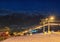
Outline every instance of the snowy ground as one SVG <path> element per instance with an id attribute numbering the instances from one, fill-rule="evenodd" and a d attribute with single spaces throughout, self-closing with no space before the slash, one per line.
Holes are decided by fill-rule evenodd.
<path id="1" fill-rule="evenodd" d="M 24 36 L 12 37 L 3 41 L 4 42 L 60 42 L 60 34 L 49 34 L 51 35 L 45 34 L 47 35 L 41 34 L 34 34 L 30 36 Z"/>

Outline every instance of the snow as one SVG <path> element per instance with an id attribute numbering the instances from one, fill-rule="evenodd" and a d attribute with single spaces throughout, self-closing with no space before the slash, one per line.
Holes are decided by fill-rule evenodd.
<path id="1" fill-rule="evenodd" d="M 44 34 L 46 35 L 42 34 L 34 34 L 30 36 L 31 35 L 25 36 L 12 37 L 1 42 L 60 42 L 60 34 L 56 34 L 52 33 L 54 34 Z"/>

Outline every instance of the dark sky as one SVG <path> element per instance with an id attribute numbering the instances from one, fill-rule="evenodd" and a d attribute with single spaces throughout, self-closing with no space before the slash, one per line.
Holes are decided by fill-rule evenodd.
<path id="1" fill-rule="evenodd" d="M 33 12 L 38 11 L 36 12 L 46 13 L 44 14 L 49 13 L 55 13 L 59 15 L 60 13 L 60 1 L 58 0 L 19 0 L 21 1 L 17 0 L 1 0 L 3 1 L 0 0 L 0 9 L 5 9 L 13 11 L 20 11 Z"/>

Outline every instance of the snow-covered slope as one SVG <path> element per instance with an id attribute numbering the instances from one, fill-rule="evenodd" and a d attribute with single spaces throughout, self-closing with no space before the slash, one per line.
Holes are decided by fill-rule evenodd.
<path id="1" fill-rule="evenodd" d="M 12 37 L 1 42 L 60 42 L 60 35 L 58 34 L 52 34 L 48 35 L 38 34 L 33 34 L 35 35 L 28 36 L 24 36 Z"/>

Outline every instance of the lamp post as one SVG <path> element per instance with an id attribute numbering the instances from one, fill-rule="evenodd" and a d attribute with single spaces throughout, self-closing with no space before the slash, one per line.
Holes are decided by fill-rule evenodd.
<path id="1" fill-rule="evenodd" d="M 55 18 L 54 16 L 51 16 L 45 19 L 42 19 L 43 26 L 47 23 L 48 23 L 48 33 L 50 33 L 50 22 L 53 22 Z M 43 32 L 44 34 L 45 32 L 45 27 L 43 27 Z"/>
<path id="2" fill-rule="evenodd" d="M 50 22 L 53 22 L 55 18 L 53 17 L 55 16 L 50 16 L 48 19 L 48 33 L 50 33 Z"/>
<path id="3" fill-rule="evenodd" d="M 48 33 L 50 33 L 50 21 L 48 21 Z"/>

